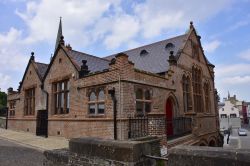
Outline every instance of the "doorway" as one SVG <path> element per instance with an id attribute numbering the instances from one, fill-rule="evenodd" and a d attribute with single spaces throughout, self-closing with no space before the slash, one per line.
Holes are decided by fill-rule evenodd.
<path id="1" fill-rule="evenodd" d="M 173 104 L 171 99 L 169 98 L 166 103 L 166 123 L 167 127 L 166 127 L 167 129 L 166 134 L 167 132 L 167 137 L 169 137 L 173 136 L 174 133 L 173 128 Z"/>
<path id="2" fill-rule="evenodd" d="M 46 110 L 38 110 L 37 115 L 37 119 L 36 134 L 38 136 L 43 136 L 47 137 L 48 135 L 48 111 Z"/>

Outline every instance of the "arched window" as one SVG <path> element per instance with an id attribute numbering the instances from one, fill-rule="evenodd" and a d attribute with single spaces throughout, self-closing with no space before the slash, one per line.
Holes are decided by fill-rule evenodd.
<path id="1" fill-rule="evenodd" d="M 97 96 L 95 91 L 92 91 L 89 96 L 89 114 L 93 115 L 104 114 L 105 112 L 105 96 L 104 89 L 103 91 L 102 89 L 97 92 Z"/>
<path id="2" fill-rule="evenodd" d="M 203 112 L 203 103 L 202 92 L 202 88 L 201 81 L 202 83 L 201 76 L 201 70 L 194 67 L 192 69 L 192 81 L 193 91 L 194 107 L 194 111 L 197 112 Z"/>
<path id="3" fill-rule="evenodd" d="M 145 90 L 138 88 L 136 91 L 136 112 L 137 116 L 145 116 L 145 114 L 150 112 L 151 110 L 151 95 L 149 90 Z"/>
<path id="4" fill-rule="evenodd" d="M 205 110 L 208 114 L 210 111 L 210 99 L 209 94 L 210 88 L 208 83 L 205 83 L 204 85 L 204 89 L 205 103 Z"/>
<path id="5" fill-rule="evenodd" d="M 145 49 L 140 52 L 140 56 L 143 56 L 148 54 L 148 53 Z"/>
<path id="6" fill-rule="evenodd" d="M 182 80 L 183 92 L 184 109 L 184 112 L 187 112 L 192 110 L 192 106 L 191 93 L 191 88 L 190 81 L 189 77 L 183 76 Z"/>

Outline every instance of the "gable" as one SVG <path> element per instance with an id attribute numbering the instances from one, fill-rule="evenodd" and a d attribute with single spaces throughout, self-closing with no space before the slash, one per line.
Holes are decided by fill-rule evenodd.
<path id="1" fill-rule="evenodd" d="M 42 81 L 41 80 L 37 72 L 37 70 L 34 63 L 36 63 L 32 60 L 30 60 L 24 74 L 20 88 L 20 90 L 23 88 L 28 88 L 35 85 L 37 86 L 41 84 Z"/>
<path id="2" fill-rule="evenodd" d="M 50 79 L 63 77 L 66 76 L 73 75 L 71 74 L 77 75 L 78 71 L 76 67 L 72 61 L 67 54 L 67 52 L 60 46 L 59 46 L 52 59 L 50 63 L 46 72 L 43 80 L 46 81 L 48 77 Z"/>
<path id="3" fill-rule="evenodd" d="M 200 41 L 199 36 L 198 37 L 194 28 L 191 28 L 189 32 L 188 37 L 185 44 L 182 49 L 180 56 L 178 58 L 178 64 L 180 64 L 188 67 L 189 68 L 195 65 L 196 65 L 202 68 L 202 73 L 208 77 L 213 77 L 213 73 L 211 73 L 211 69 L 213 70 L 212 68 L 210 69 L 211 66 L 214 67 L 207 59 L 204 54 L 204 52 Z"/>

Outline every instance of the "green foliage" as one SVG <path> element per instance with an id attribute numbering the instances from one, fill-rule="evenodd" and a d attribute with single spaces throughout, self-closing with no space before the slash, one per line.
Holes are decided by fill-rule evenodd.
<path id="1" fill-rule="evenodd" d="M 162 160 L 157 160 L 156 163 L 157 166 L 165 166 L 165 162 Z"/>
<path id="2" fill-rule="evenodd" d="M 0 109 L 7 106 L 7 94 L 5 92 L 1 92 L 0 90 Z"/>

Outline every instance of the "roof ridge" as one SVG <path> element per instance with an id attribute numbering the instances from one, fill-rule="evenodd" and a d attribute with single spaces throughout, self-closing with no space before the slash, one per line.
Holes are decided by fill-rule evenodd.
<path id="1" fill-rule="evenodd" d="M 45 65 L 50 65 L 45 63 L 40 62 L 34 62 L 37 63 Z"/>
<path id="2" fill-rule="evenodd" d="M 130 51 L 144 47 L 150 46 L 164 41 L 171 40 L 173 39 L 182 37 L 187 35 L 188 34 L 184 34 L 180 35 L 166 39 L 155 42 L 141 46 L 127 50 L 122 51 L 120 52 L 125 52 Z M 104 57 L 104 58 L 108 58 L 113 56 L 117 53 L 110 55 Z"/>
<path id="3" fill-rule="evenodd" d="M 92 55 L 85 53 L 75 50 L 71 49 L 73 50 L 69 50 L 72 51 L 77 52 L 81 54 L 82 54 L 95 58 L 99 59 L 109 62 L 111 61 L 104 58 L 99 57 L 94 55 Z"/>

